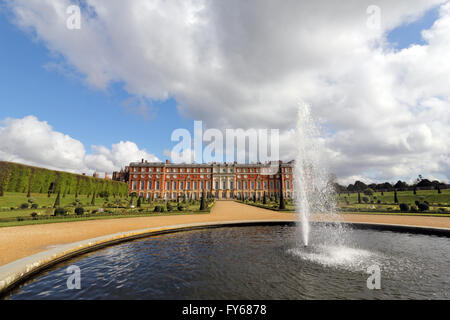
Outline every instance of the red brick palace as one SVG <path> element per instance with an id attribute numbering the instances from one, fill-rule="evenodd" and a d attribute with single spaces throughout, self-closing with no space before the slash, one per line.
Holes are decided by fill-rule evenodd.
<path id="1" fill-rule="evenodd" d="M 129 184 L 129 192 L 135 192 L 144 198 L 161 199 L 175 199 L 186 196 L 187 199 L 200 199 L 203 191 L 218 199 L 247 198 L 254 198 L 261 199 L 265 191 L 268 196 L 280 195 L 282 191 L 285 198 L 293 198 L 293 161 L 285 163 L 281 161 L 265 163 L 250 164 L 226 163 L 191 164 L 177 164 L 169 162 L 149 162 L 143 161 L 131 163 L 123 170 L 113 173 L 113 180 L 123 181 Z"/>

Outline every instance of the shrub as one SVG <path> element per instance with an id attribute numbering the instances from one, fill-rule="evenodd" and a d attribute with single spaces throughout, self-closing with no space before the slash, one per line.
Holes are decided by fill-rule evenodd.
<path id="1" fill-rule="evenodd" d="M 37 220 L 38 213 L 34 212 L 29 215 L 31 216 L 33 220 Z"/>
<path id="2" fill-rule="evenodd" d="M 21 209 L 27 209 L 29 206 L 29 204 L 27 203 L 22 203 L 20 206 Z"/>
<path id="3" fill-rule="evenodd" d="M 177 211 L 183 211 L 184 209 L 182 205 L 178 205 L 177 209 L 179 210 Z"/>
<path id="4" fill-rule="evenodd" d="M 425 211 L 429 210 L 429 205 L 425 203 L 419 203 L 418 206 L 419 211 Z"/>
<path id="5" fill-rule="evenodd" d="M 38 208 L 38 204 L 36 203 L 34 203 L 31 205 L 31 209 L 37 209 Z"/>
<path id="6" fill-rule="evenodd" d="M 154 212 L 161 212 L 161 209 L 162 207 L 158 205 L 156 207 L 155 205 Z"/>
<path id="7" fill-rule="evenodd" d="M 445 213 L 447 210 L 444 208 L 439 208 L 438 211 L 441 212 Z"/>
<path id="8" fill-rule="evenodd" d="M 75 210 L 75 214 L 78 215 L 83 215 L 85 210 L 84 209 L 83 207 L 76 207 Z"/>
<path id="9" fill-rule="evenodd" d="M 23 221 L 24 221 L 24 218 L 20 216 L 18 218 L 17 216 L 17 221 L 20 221 L 18 222 Z"/>
<path id="10" fill-rule="evenodd" d="M 171 212 L 172 210 L 173 212 L 173 208 L 171 204 L 169 203 L 167 203 L 167 211 Z"/>
<path id="11" fill-rule="evenodd" d="M 377 200 L 377 204 L 381 204 L 381 200 Z"/>
<path id="12" fill-rule="evenodd" d="M 365 196 L 361 198 L 363 199 L 362 200 L 366 203 L 370 202 L 369 201 L 369 198 Z"/>
<path id="13" fill-rule="evenodd" d="M 410 207 L 410 212 L 417 212 L 418 210 L 418 208 L 417 207 L 413 205 L 413 206 Z"/>
<path id="14" fill-rule="evenodd" d="M 409 211 L 409 207 L 408 204 L 404 203 L 402 203 L 398 206 L 400 207 L 400 211 L 405 212 Z"/>
<path id="15" fill-rule="evenodd" d="M 59 207 L 54 210 L 54 215 L 57 216 L 63 216 L 67 214 L 67 210 L 64 208 Z"/>

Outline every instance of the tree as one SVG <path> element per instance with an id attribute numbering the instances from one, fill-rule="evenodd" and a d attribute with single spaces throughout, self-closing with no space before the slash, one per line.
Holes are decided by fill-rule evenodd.
<path id="1" fill-rule="evenodd" d="M 358 203 L 361 203 L 361 196 L 359 190 L 358 193 Z"/>
<path id="2" fill-rule="evenodd" d="M 417 187 L 415 186 L 414 185 L 413 194 L 416 195 L 417 194 L 417 190 L 416 192 Z"/>
<path id="3" fill-rule="evenodd" d="M 267 200 L 266 193 L 264 190 L 263 199 L 263 204 L 267 204 Z"/>
<path id="4" fill-rule="evenodd" d="M 91 202 L 91 205 L 94 206 L 95 204 L 95 200 L 96 194 L 94 190 Z"/>
<path id="5" fill-rule="evenodd" d="M 137 203 L 137 207 L 140 208 L 141 206 L 141 197 L 138 197 Z"/>
<path id="6" fill-rule="evenodd" d="M 60 207 L 60 192 L 59 190 L 53 207 L 53 208 L 57 208 Z"/>
<path id="7" fill-rule="evenodd" d="M 441 190 L 439 185 L 437 185 L 437 190 L 440 195 L 441 191 Z"/>
<path id="8" fill-rule="evenodd" d="M 366 188 L 368 189 L 365 189 L 363 193 L 368 196 L 372 196 L 374 193 L 374 191 L 370 188 Z"/>
<path id="9" fill-rule="evenodd" d="M 395 188 L 394 193 L 394 202 L 397 203 L 398 203 L 397 191 Z"/>
<path id="10" fill-rule="evenodd" d="M 282 191 L 280 195 L 280 200 L 279 209 L 282 210 L 286 209 L 285 204 L 283 193 Z"/>
<path id="11" fill-rule="evenodd" d="M 205 193 L 203 190 L 202 194 L 200 206 L 200 211 L 202 211 L 206 210 L 206 204 Z"/>

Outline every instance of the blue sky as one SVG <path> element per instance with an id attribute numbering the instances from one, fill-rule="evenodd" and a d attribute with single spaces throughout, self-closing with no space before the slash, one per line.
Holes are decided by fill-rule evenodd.
<path id="1" fill-rule="evenodd" d="M 134 141 L 142 148 L 149 150 L 161 159 L 165 158 L 163 151 L 175 145 L 170 141 L 171 132 L 177 128 L 185 128 L 191 131 L 193 123 L 191 119 L 182 118 L 177 111 L 175 99 L 149 102 L 157 113 L 154 119 L 146 119 L 130 111 L 125 111 L 122 106 L 125 100 L 132 97 L 123 88 L 123 83 L 112 84 L 106 91 L 96 90 L 83 84 L 82 75 L 75 77 L 64 75 L 56 70 L 45 67 L 48 63 L 61 60 L 61 57 L 56 57 L 31 33 L 21 30 L 11 23 L 11 18 L 4 10 L 0 16 L 0 41 L 7 44 L 7 50 L 0 50 L 0 86 L 4 89 L 0 90 L 0 120 L 7 117 L 20 118 L 29 115 L 35 115 L 40 121 L 46 121 L 55 129 L 83 142 L 89 152 L 89 145 L 103 145 L 108 146 L 122 140 Z M 392 30 L 387 37 L 390 43 L 398 50 L 413 44 L 423 44 L 420 31 L 431 26 L 438 16 L 437 8 L 429 11 L 419 20 Z"/>
<path id="2" fill-rule="evenodd" d="M 96 90 L 84 84 L 80 74 L 76 77 L 64 75 L 60 72 L 45 67 L 48 63 L 61 60 L 61 57 L 55 58 L 41 41 L 37 41 L 32 34 L 21 30 L 12 23 L 4 11 L 0 16 L 0 43 L 6 44 L 7 50 L 0 50 L 0 88 L 0 119 L 3 120 L 8 117 L 19 118 L 32 114 L 42 121 L 47 121 L 55 130 L 69 135 L 74 138 L 83 142 L 88 152 L 91 145 L 100 145 L 109 146 L 120 141 L 133 141 L 141 148 L 148 150 L 159 158 L 164 159 L 163 150 L 171 149 L 174 144 L 170 140 L 171 132 L 177 128 L 185 128 L 192 131 L 193 122 L 189 119 L 183 118 L 178 114 L 175 100 L 146 102 L 156 111 L 156 117 L 147 119 L 130 111 L 126 111 L 123 105 L 126 100 L 132 98 L 123 88 L 123 83 L 114 83 L 106 91 Z"/>
<path id="3" fill-rule="evenodd" d="M 323 123 L 327 134 L 323 138 L 334 145 L 328 145 L 336 158 L 333 170 L 347 181 L 357 178 L 386 179 L 392 176 L 409 179 L 420 174 L 447 177 L 449 171 L 445 146 L 446 117 L 441 115 L 448 93 L 436 64 L 423 64 L 428 58 L 411 49 L 407 54 L 409 60 L 403 61 L 400 51 L 414 44 L 427 46 L 421 35 L 422 30 L 429 29 L 438 18 L 446 19 L 447 11 L 438 6 L 433 8 L 424 0 L 414 0 L 415 7 L 406 0 L 396 4 L 381 0 L 382 13 L 389 9 L 390 23 L 404 21 L 404 15 L 423 13 L 417 21 L 402 24 L 384 34 L 391 48 L 381 55 L 369 46 L 363 55 L 353 48 L 368 46 L 370 35 L 365 28 L 366 11 L 363 5 L 345 9 L 331 1 L 313 16 L 302 10 L 301 1 L 272 10 L 270 3 L 245 6 L 235 0 L 225 12 L 210 2 L 204 4 L 217 11 L 206 24 L 196 25 L 191 15 L 197 8 L 178 8 L 161 1 L 154 12 L 147 12 L 153 19 L 140 19 L 127 24 L 132 14 L 120 22 L 123 33 L 117 32 L 110 21 L 139 8 L 146 0 L 137 0 L 123 9 L 113 4 L 98 16 L 93 16 L 80 44 L 91 44 L 89 37 L 104 37 L 105 42 L 79 51 L 79 61 L 72 56 L 73 70 L 58 70 L 58 66 L 66 66 L 70 55 L 65 32 L 51 32 L 62 25 L 60 17 L 66 18 L 50 0 L 43 5 L 37 0 L 10 0 L 11 8 L 16 6 L 30 13 L 38 12 L 41 20 L 25 15 L 20 22 L 33 27 L 33 32 L 21 30 L 12 20 L 13 12 L 0 4 L 0 105 L 0 121 L 10 118 L 20 119 L 32 115 L 52 126 L 53 130 L 67 135 L 83 144 L 88 154 L 94 154 L 100 162 L 102 154 L 89 148 L 94 145 L 110 148 L 121 141 L 132 141 L 139 149 L 134 158 L 144 150 L 162 160 L 166 159 L 165 150 L 171 150 L 175 143 L 169 140 L 174 129 L 183 128 L 193 131 L 194 120 L 202 120 L 206 126 L 222 128 L 280 128 L 283 142 L 280 153 L 285 160 L 295 157 L 295 141 L 288 129 L 294 128 L 298 101 L 307 101 L 316 115 L 325 118 Z M 102 72 L 113 74 L 124 82 L 113 82 L 103 91 L 84 83 L 85 75 L 78 72 L 96 55 L 111 51 L 110 42 L 115 42 L 117 52 L 105 56 L 109 64 L 106 70 L 84 70 L 87 75 L 94 78 Z M 43 159 L 17 148 L 4 154 L 20 161 L 45 166 L 60 160 L 62 169 L 71 169 L 64 158 Z M 172 97 L 166 101 L 151 101 L 152 97 L 161 96 L 164 91 L 183 99 L 186 113 L 200 115 L 197 119 L 186 119 L 177 112 L 177 103 Z M 131 100 L 136 105 L 143 102 L 155 116 L 148 118 L 126 107 Z M 427 82 L 422 84 L 423 76 L 403 78 L 404 73 L 424 65 L 430 70 L 419 70 L 427 74 Z M 97 167 L 91 167 L 85 156 L 81 155 L 82 161 L 74 170 L 101 170 L 107 159 Z M 434 61 L 441 59 L 440 50 L 445 50 L 445 39 L 434 44 Z M 261 31 L 268 27 L 266 16 L 268 12 L 278 24 L 270 24 L 270 31 L 261 36 Z M 134 45 L 136 51 L 128 55 L 122 52 L 121 43 Z M 393 115 L 382 122 L 364 119 L 388 113 Z M 138 70 L 142 67 L 151 70 L 142 74 L 126 73 L 122 69 Z M 426 119 L 416 115 L 431 108 L 437 110 Z M 147 99 L 132 97 L 126 89 L 144 94 Z M 324 70 L 332 76 L 327 86 L 323 87 Z M 392 86 L 391 79 L 413 79 Z M 355 37 L 341 37 L 345 30 L 356 33 Z M 123 157 L 112 157 L 115 169 Z M 95 29 L 95 18 L 106 30 Z M 36 26 L 43 23 L 51 26 L 37 31 Z M 372 66 L 358 71 L 354 64 Z M 61 49 L 58 53 L 48 51 L 51 46 Z M 348 144 L 350 132 L 357 141 Z M 230 19 L 241 19 L 230 28 Z M 218 117 L 224 119 L 224 127 L 219 127 Z M 191 21 L 189 26 L 179 22 L 184 19 Z M 418 93 L 413 96 L 401 96 L 406 92 Z M 434 160 L 439 159 L 439 165 L 428 164 Z M 310 31 L 298 35 L 300 28 Z M 440 88 L 430 93 L 429 86 Z M 14 149 L 10 145 L 3 144 L 4 149 Z M 419 111 L 412 115 L 409 108 Z M 305 37 L 299 41 L 290 37 Z M 380 131 L 389 136 L 381 138 Z M 146 83 L 145 89 L 137 84 Z M 341 39 L 338 43 L 329 39 Z"/>

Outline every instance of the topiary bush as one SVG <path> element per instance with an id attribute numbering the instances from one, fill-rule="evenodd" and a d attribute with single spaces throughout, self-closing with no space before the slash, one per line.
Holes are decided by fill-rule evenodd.
<path id="1" fill-rule="evenodd" d="M 67 214 L 67 210 L 64 208 L 59 207 L 54 210 L 54 215 L 57 216 L 63 216 Z"/>
<path id="2" fill-rule="evenodd" d="M 401 212 L 405 212 L 409 211 L 409 207 L 408 204 L 404 203 L 402 203 L 399 205 L 400 209 Z"/>
<path id="3" fill-rule="evenodd" d="M 27 203 L 23 203 L 20 205 L 20 209 L 27 209 L 29 206 L 29 204 Z"/>
<path id="4" fill-rule="evenodd" d="M 36 203 L 34 203 L 31 205 L 31 209 L 37 209 L 38 208 L 38 204 Z"/>
<path id="5" fill-rule="evenodd" d="M 428 211 L 429 209 L 429 205 L 426 203 L 419 203 L 418 206 L 419 211 L 423 212 L 424 211 Z"/>
<path id="6" fill-rule="evenodd" d="M 85 211 L 83 207 L 76 207 L 74 211 L 76 215 L 83 215 Z"/>

